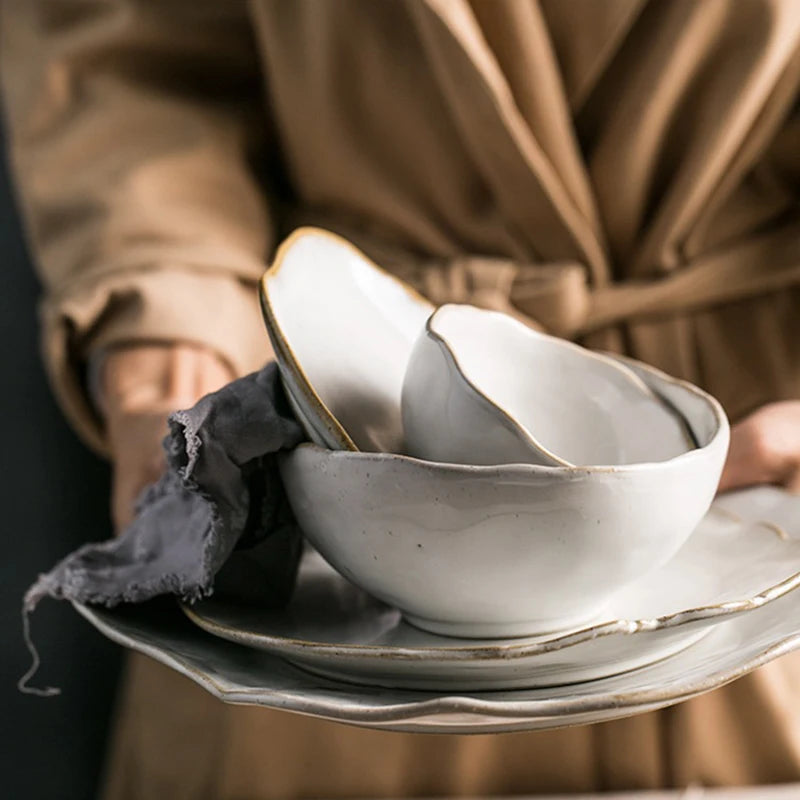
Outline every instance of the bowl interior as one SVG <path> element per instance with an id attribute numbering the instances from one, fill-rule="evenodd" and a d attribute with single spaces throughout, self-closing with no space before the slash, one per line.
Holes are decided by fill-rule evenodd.
<path id="1" fill-rule="evenodd" d="M 702 449 L 710 446 L 723 436 L 727 442 L 729 432 L 729 424 L 725 413 L 720 403 L 712 396 L 690 383 L 673 377 L 651 366 L 630 357 L 617 354 L 605 353 L 606 357 L 624 365 L 644 381 L 658 396 L 678 413 L 685 424 L 696 448 Z"/>
<path id="2" fill-rule="evenodd" d="M 553 462 L 568 465 L 613 465 L 667 461 L 696 446 L 682 418 L 671 405 L 663 403 L 641 377 L 621 363 L 558 338 L 539 333 L 506 315 L 465 306 L 449 305 L 438 309 L 428 322 L 428 331 L 449 351 L 460 385 L 457 390 L 478 394 L 490 422 L 513 428 Z"/>
<path id="3" fill-rule="evenodd" d="M 400 399 L 403 378 L 410 351 L 433 306 L 404 284 L 378 267 L 344 239 L 317 229 L 300 229 L 285 241 L 262 281 L 262 303 L 266 322 L 287 389 L 313 426 L 315 439 L 324 438 L 327 445 L 335 449 L 354 449 L 379 452 L 402 452 L 403 442 Z"/>

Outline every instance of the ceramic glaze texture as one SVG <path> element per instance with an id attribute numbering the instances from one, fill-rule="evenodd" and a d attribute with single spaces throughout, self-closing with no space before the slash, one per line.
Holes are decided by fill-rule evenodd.
<path id="1" fill-rule="evenodd" d="M 400 396 L 406 364 L 413 344 L 434 307 L 406 286 L 376 266 L 347 241 L 325 231 L 305 227 L 293 233 L 279 249 L 274 262 L 261 281 L 261 298 L 266 324 L 291 404 L 312 441 L 331 448 L 383 452 L 403 452 L 403 436 L 400 412 Z"/>
<path id="2" fill-rule="evenodd" d="M 615 465 L 667 461 L 694 447 L 681 417 L 659 400 L 642 380 L 618 362 L 558 338 L 540 334 L 507 315 L 464 305 L 445 305 L 432 314 L 411 353 L 402 391 L 402 414 L 408 453 L 428 460 L 462 464 L 531 463 L 568 466 Z"/>
<path id="3" fill-rule="evenodd" d="M 767 509 L 763 521 L 749 521 L 714 504 L 684 546 L 667 564 L 623 590 L 609 602 L 608 615 L 597 624 L 564 634 L 504 640 L 456 639 L 425 632 L 404 623 L 398 611 L 374 599 L 336 573 L 318 554 L 310 549 L 304 554 L 293 598 L 287 608 L 273 611 L 242 606 L 213 597 L 183 608 L 193 622 L 216 636 L 278 655 L 309 670 L 346 681 L 387 687 L 438 690 L 481 690 L 562 685 L 607 676 L 655 662 L 689 646 L 721 622 L 779 599 L 800 586 L 800 540 L 789 535 L 800 527 L 797 517 L 782 531 L 775 523 L 776 514 Z M 798 514 L 800 499 L 781 503 Z"/>
<path id="4" fill-rule="evenodd" d="M 573 643 L 545 637 L 493 641 L 452 639 L 422 631 L 399 620 L 398 612 L 370 598 L 325 565 L 306 564 L 301 572 L 295 597 L 288 612 L 268 613 L 210 599 L 183 609 L 189 619 L 206 631 L 221 638 L 272 653 L 313 672 L 349 682 L 395 688 L 438 690 L 491 690 L 567 684 L 602 677 L 642 666 L 681 651 L 707 633 L 713 622 L 691 624 L 627 637 L 623 627 L 610 635 L 595 635 L 590 631 Z"/>
<path id="5" fill-rule="evenodd" d="M 423 732 L 478 733 L 552 728 L 600 722 L 651 710 L 713 690 L 780 656 L 797 649 L 800 643 L 800 591 L 791 591 L 774 601 L 759 605 L 712 628 L 705 638 L 674 656 L 645 667 L 606 678 L 571 685 L 512 691 L 474 692 L 447 690 L 420 692 L 351 685 L 325 679 L 297 669 L 275 657 L 210 636 L 162 606 L 124 604 L 112 610 L 76 605 L 78 611 L 112 640 L 150 656 L 185 675 L 225 702 L 268 707 L 389 730 Z M 758 488 L 724 498 L 726 507 L 732 504 L 749 520 L 786 519 L 794 524 L 786 530 L 792 539 L 798 538 L 798 497 L 770 488 Z"/>
<path id="6" fill-rule="evenodd" d="M 387 454 L 334 452 L 306 444 L 280 457 L 281 474 L 292 506 L 308 539 L 340 573 L 378 598 L 401 609 L 407 619 L 423 629 L 455 636 L 486 637 L 534 634 L 576 626 L 600 615 L 614 593 L 667 561 L 679 549 L 706 512 L 714 496 L 728 444 L 728 424 L 718 403 L 697 389 L 647 367 L 626 361 L 631 368 L 685 417 L 700 447 L 667 462 L 593 470 L 529 465 L 487 467 L 447 465 Z"/>

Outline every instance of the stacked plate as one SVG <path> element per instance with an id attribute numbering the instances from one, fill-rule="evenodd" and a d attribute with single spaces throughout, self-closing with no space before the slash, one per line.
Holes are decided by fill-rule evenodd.
<path id="1" fill-rule="evenodd" d="M 316 674 L 358 684 L 441 691 L 466 691 L 561 686 L 629 671 L 676 654 L 703 639 L 719 622 L 750 612 L 793 591 L 800 583 L 800 544 L 772 522 L 748 521 L 714 506 L 687 543 L 668 564 L 616 595 L 606 616 L 593 625 L 555 635 L 499 640 L 459 639 L 432 634 L 404 622 L 398 611 L 374 599 L 338 575 L 313 551 L 307 553 L 302 563 L 296 595 L 286 611 L 267 613 L 208 600 L 183 610 L 195 624 L 218 637 L 269 652 Z M 800 515 L 800 500 L 784 499 L 780 502 L 784 513 L 791 508 Z"/>
<path id="2" fill-rule="evenodd" d="M 302 230 L 287 241 L 261 285 L 264 314 L 290 402 L 312 441 L 281 457 L 281 474 L 292 505 L 309 542 L 291 605 L 280 611 L 250 610 L 211 599 L 183 609 L 186 617 L 153 620 L 145 607 L 116 611 L 78 609 L 109 636 L 183 671 L 226 700 L 260 704 L 392 729 L 470 731 L 539 728 L 598 721 L 665 705 L 713 688 L 798 645 L 800 632 L 800 499 L 768 487 L 712 500 L 728 445 L 728 424 L 718 403 L 698 389 L 631 360 L 614 360 L 535 333 L 508 318 L 469 308 L 431 306 L 342 240 L 322 231 Z"/>
<path id="3" fill-rule="evenodd" d="M 757 488 L 720 498 L 674 561 L 615 600 L 617 618 L 569 635 L 510 640 L 464 641 L 424 633 L 404 623 L 397 612 L 346 582 L 310 551 L 304 559 L 294 599 L 285 610 L 266 614 L 205 601 L 185 610 L 195 625 L 177 611 L 162 607 L 132 606 L 109 610 L 78 605 L 77 610 L 108 637 L 180 671 L 224 701 L 286 710 L 355 724 L 400 731 L 470 733 L 539 729 L 598 722 L 656 709 L 714 689 L 800 646 L 800 498 L 772 488 Z"/>

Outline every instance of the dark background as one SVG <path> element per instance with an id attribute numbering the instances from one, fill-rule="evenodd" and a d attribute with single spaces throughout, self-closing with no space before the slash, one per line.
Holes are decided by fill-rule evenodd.
<path id="1" fill-rule="evenodd" d="M 0 795 L 13 800 L 82 800 L 95 797 L 122 654 L 119 648 L 102 638 L 65 603 L 44 600 L 32 619 L 32 631 L 44 663 L 33 684 L 60 686 L 61 696 L 44 698 L 19 694 L 15 683 L 31 663 L 21 636 L 20 608 L 23 593 L 39 572 L 44 572 L 75 547 L 88 540 L 109 537 L 111 529 L 107 508 L 109 477 L 107 466 L 84 448 L 65 423 L 50 394 L 40 361 L 36 306 L 40 291 L 24 242 L 12 196 L 4 143 L 0 137 L 0 394 L 0 630 L 2 641 L 0 664 Z"/>

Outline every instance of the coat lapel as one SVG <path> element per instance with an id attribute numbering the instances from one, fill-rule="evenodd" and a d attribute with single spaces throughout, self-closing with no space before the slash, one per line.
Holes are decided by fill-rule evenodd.
<path id="1" fill-rule="evenodd" d="M 608 263 L 593 205 L 585 203 L 590 192 L 571 192 L 518 107 L 508 82 L 485 39 L 471 7 L 466 0 L 420 0 L 408 6 L 452 116 L 475 162 L 520 238 L 527 242 L 537 257 L 545 261 L 573 258 L 588 266 L 594 283 L 601 284 L 608 280 Z M 566 104 L 554 62 L 538 79 L 551 83 L 547 96 L 560 98 L 557 113 L 566 113 Z M 565 142 L 563 147 L 573 147 L 573 142 Z"/>

